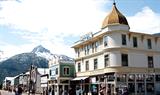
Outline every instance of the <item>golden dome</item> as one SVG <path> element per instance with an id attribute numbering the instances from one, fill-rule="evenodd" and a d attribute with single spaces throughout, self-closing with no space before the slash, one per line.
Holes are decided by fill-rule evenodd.
<path id="1" fill-rule="evenodd" d="M 115 3 L 113 3 L 112 11 L 110 13 L 104 20 L 102 25 L 102 29 L 109 25 L 119 24 L 128 25 L 129 26 L 126 18 L 123 14 L 119 12 L 119 10 L 117 8 Z"/>

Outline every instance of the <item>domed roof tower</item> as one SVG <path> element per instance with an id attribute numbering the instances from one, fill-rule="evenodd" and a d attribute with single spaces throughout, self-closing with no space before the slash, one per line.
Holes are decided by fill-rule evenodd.
<path id="1" fill-rule="evenodd" d="M 114 30 L 129 30 L 130 28 L 127 20 L 125 16 L 117 9 L 116 4 L 114 1 L 113 5 L 112 10 L 109 14 L 104 20 L 102 25 L 102 29 L 106 29 L 106 27 L 109 31 Z"/>

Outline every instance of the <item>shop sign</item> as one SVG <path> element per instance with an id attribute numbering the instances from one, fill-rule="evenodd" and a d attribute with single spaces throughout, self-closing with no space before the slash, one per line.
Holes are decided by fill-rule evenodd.
<path id="1" fill-rule="evenodd" d="M 92 78 L 91 77 L 91 82 L 94 83 L 96 83 L 96 77 Z"/>

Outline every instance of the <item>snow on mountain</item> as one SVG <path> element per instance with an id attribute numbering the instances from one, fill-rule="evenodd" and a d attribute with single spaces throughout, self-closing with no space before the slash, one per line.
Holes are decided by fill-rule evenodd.
<path id="1" fill-rule="evenodd" d="M 42 46 L 43 45 L 40 45 L 36 47 L 32 50 L 32 53 L 38 53 L 36 52 L 44 53 L 42 52 L 49 53 L 50 53 L 50 51 Z"/>
<path id="2" fill-rule="evenodd" d="M 52 59 L 63 61 L 74 61 L 73 58 L 71 58 L 65 55 L 51 54 L 53 53 L 49 52 L 51 51 L 45 48 L 41 45 L 40 45 L 36 47 L 32 50 L 32 53 L 34 53 L 38 56 L 45 58 L 48 60 L 54 60 Z"/>

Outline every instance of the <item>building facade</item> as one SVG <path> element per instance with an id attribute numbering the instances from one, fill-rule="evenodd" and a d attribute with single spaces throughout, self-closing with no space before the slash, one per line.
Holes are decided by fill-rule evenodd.
<path id="1" fill-rule="evenodd" d="M 67 95 L 64 93 L 68 93 L 69 91 L 71 78 L 72 80 L 75 75 L 75 70 L 74 61 L 70 61 L 58 60 L 51 60 L 49 63 L 49 67 L 50 65 L 49 69 L 50 71 L 48 84 L 49 86 L 48 90 L 55 93 L 53 94 L 56 95 Z"/>
<path id="2" fill-rule="evenodd" d="M 76 56 L 75 61 L 76 61 L 75 65 L 76 69 L 76 75 L 81 81 L 82 90 L 86 93 L 94 93 L 98 95 L 102 89 L 105 95 L 109 94 L 115 94 L 129 92 L 130 95 L 155 95 L 160 94 L 160 89 L 159 91 L 160 85 L 160 38 L 159 36 L 129 31 L 130 27 L 125 16 L 118 10 L 115 3 L 114 3 L 111 11 L 106 17 L 103 22 L 102 27 L 100 31 L 95 33 L 89 33 L 81 37 L 80 41 L 75 42 L 73 46 L 71 47 L 75 49 Z M 85 78 L 86 79 L 80 79 Z"/>
<path id="3" fill-rule="evenodd" d="M 12 91 L 12 89 L 14 86 L 14 77 L 5 77 L 5 79 L 3 81 L 2 88 L 3 90 L 7 90 Z"/>

